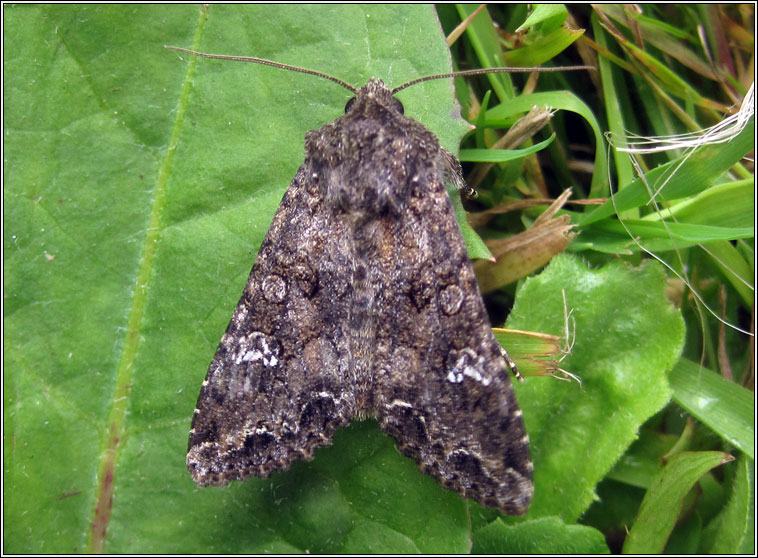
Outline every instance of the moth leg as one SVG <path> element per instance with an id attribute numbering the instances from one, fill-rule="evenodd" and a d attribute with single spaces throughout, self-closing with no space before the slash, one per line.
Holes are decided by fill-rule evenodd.
<path id="1" fill-rule="evenodd" d="M 501 354 L 507 365 L 510 370 L 519 382 L 523 382 L 524 379 L 519 372 L 514 361 L 512 360 L 507 351 L 502 345 L 499 345 Z"/>

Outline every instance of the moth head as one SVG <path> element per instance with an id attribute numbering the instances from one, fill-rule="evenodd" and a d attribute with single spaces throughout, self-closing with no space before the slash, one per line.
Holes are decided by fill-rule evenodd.
<path id="1" fill-rule="evenodd" d="M 350 99 L 346 104 L 345 109 L 346 114 L 362 105 L 373 103 L 381 105 L 387 109 L 400 114 L 404 114 L 404 108 L 401 102 L 394 96 L 392 91 L 379 79 L 371 78 L 364 86 L 355 91 L 355 96 Z"/>

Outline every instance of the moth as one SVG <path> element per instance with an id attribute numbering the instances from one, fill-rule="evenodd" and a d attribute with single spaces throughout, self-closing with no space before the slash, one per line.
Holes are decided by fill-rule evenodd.
<path id="1" fill-rule="evenodd" d="M 255 58 L 205 54 L 174 47 L 167 47 L 198 56 L 254 62 L 316 75 L 336 82 L 354 93 L 342 116 L 305 136 L 305 159 L 284 196 L 263 243 L 241 297 L 202 384 L 190 431 L 187 466 L 198 486 L 217 485 L 287 469 L 296 460 L 313 458 L 315 448 L 331 444 L 334 432 L 354 419 L 375 416 L 382 430 L 396 440 L 398 448 L 449 489 L 508 514 L 525 514 L 534 491 L 527 435 L 499 343 L 495 340 L 445 185 L 465 186 L 459 162 L 426 127 L 403 114 L 403 106 L 393 94 L 422 80 L 490 72 L 478 70 L 421 78 L 391 90 L 380 80 L 373 78 L 359 90 L 336 78 L 313 71 Z"/>

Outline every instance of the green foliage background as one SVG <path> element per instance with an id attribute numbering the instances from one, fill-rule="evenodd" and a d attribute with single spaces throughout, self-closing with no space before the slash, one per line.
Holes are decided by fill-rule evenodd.
<path id="1" fill-rule="evenodd" d="M 535 377 L 515 387 L 532 441 L 537 495 L 526 518 L 508 518 L 458 497 L 421 473 L 370 420 L 352 424 L 310 462 L 296 464 L 290 471 L 217 489 L 196 489 L 184 465 L 188 430 L 199 387 L 282 194 L 302 160 L 303 134 L 339 116 L 350 94 L 329 81 L 261 66 L 190 58 L 162 48 L 167 44 L 226 54 L 251 55 L 320 70 L 359 86 L 373 75 L 392 85 L 450 69 L 450 56 L 433 6 L 358 6 L 4 5 L 4 534 L 5 553 L 109 552 L 113 553 L 466 552 L 607 553 L 606 539 L 590 508 L 599 490 L 619 494 L 610 483 L 648 487 L 661 455 L 643 455 L 632 445 L 643 425 L 679 393 L 675 378 L 685 387 L 705 374 L 678 361 L 686 333 L 682 317 L 664 297 L 666 276 L 655 262 L 634 268 L 620 261 L 592 269 L 577 256 L 559 256 L 538 276 L 521 284 L 508 327 L 563 334 L 563 289 L 576 319 L 576 344 L 562 367 L 580 374 L 582 385 Z M 733 491 L 722 495 L 725 513 L 711 527 L 712 537 L 741 525 L 752 508 L 743 498 L 753 488 L 753 451 L 745 441 L 754 432 L 743 411 L 723 410 L 714 429 L 743 452 L 733 470 Z M 468 127 L 458 116 L 450 81 L 440 79 L 401 92 L 407 114 L 425 124 L 454 152 Z M 745 402 L 745 394 L 713 382 L 733 400 Z"/>

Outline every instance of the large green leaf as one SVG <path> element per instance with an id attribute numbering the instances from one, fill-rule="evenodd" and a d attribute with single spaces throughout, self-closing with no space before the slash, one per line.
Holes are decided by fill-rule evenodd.
<path id="1" fill-rule="evenodd" d="M 221 489 L 195 489 L 184 463 L 189 425 L 202 378 L 241 291 L 259 245 L 283 193 L 302 159 L 304 133 L 340 116 L 350 93 L 325 80 L 257 65 L 189 58 L 163 48 L 164 43 L 228 54 L 253 55 L 321 70 L 361 86 L 372 74 L 395 86 L 417 76 L 450 71 L 449 56 L 432 6 L 311 6 L 5 5 L 4 10 L 5 127 L 4 508 L 4 550 L 17 553 L 90 551 L 131 552 L 264 552 L 363 550 L 453 552 L 469 548 L 464 501 L 419 473 L 370 422 L 357 425 L 338 436 L 334 447 L 290 472 Z M 413 87 L 399 94 L 408 114 L 428 125 L 448 148 L 455 149 L 464 127 L 455 115 L 451 81 L 442 80 Z M 420 520 L 428 504 L 435 508 Z"/>

